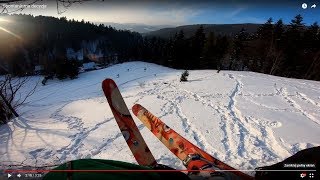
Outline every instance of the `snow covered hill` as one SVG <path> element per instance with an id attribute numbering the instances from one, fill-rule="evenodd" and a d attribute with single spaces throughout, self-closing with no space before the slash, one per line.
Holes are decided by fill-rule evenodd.
<path id="1" fill-rule="evenodd" d="M 190 71 L 189 81 L 181 83 L 179 79 L 182 71 L 142 62 L 131 62 L 117 65 L 104 69 L 81 74 L 78 79 L 61 81 L 48 81 L 47 86 L 39 86 L 27 104 L 18 111 L 22 113 L 21 118 L 17 118 L 6 125 L 0 126 L 0 161 L 2 166 L 17 165 L 41 166 L 46 165 L 59 164 L 72 159 L 89 158 L 111 159 L 132 162 L 136 163 L 120 132 L 101 89 L 101 82 L 106 78 L 112 78 L 117 82 L 129 108 L 136 103 L 141 104 L 186 138 L 217 158 L 237 168 L 251 170 L 259 166 L 269 165 L 280 161 L 300 150 L 311 147 L 320 145 L 320 82 L 284 78 L 249 72 L 222 71 L 218 73 L 212 70 Z M 140 122 L 135 116 L 134 118 L 151 150 L 159 163 L 166 164 L 175 168 L 184 169 L 183 165 Z M 30 84 L 31 88 L 41 77 L 34 77 Z"/>

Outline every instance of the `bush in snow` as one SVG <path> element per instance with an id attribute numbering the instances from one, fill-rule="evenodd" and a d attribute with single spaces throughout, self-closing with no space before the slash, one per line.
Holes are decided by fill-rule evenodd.
<path id="1" fill-rule="evenodd" d="M 17 109 L 22 105 L 28 104 L 26 102 L 26 101 L 35 91 L 38 83 L 30 88 L 30 89 L 21 93 L 22 89 L 27 86 L 29 79 L 30 81 L 29 77 L 13 77 L 12 75 L 8 74 L 9 75 L 2 76 L 0 79 L 0 124 L 5 123 L 13 117 L 19 117 L 19 115 L 16 110 Z"/>
<path id="2" fill-rule="evenodd" d="M 78 76 L 79 72 L 79 65 L 80 65 L 78 61 L 74 59 L 70 60 L 58 60 L 56 67 L 56 72 L 57 78 L 61 80 L 66 78 L 69 77 L 71 78 L 69 79 L 74 79 Z"/>
<path id="3" fill-rule="evenodd" d="M 79 67 L 80 65 L 78 61 L 74 59 L 73 59 L 69 61 L 68 66 L 69 64 L 69 69 L 68 74 L 70 78 L 70 79 L 74 79 L 78 76 L 79 72 Z"/>
<path id="4" fill-rule="evenodd" d="M 45 78 L 41 81 L 42 83 L 42 85 L 46 85 L 47 79 Z"/>
<path id="5" fill-rule="evenodd" d="M 4 104 L 1 100 L 0 103 L 0 124 L 5 124 L 6 123 L 7 115 L 6 110 L 4 106 Z"/>
<path id="6" fill-rule="evenodd" d="M 188 81 L 188 79 L 187 79 L 189 75 L 189 73 L 186 69 L 181 75 L 180 79 L 180 83 L 182 81 Z"/>
<path id="7" fill-rule="evenodd" d="M 67 67 L 67 63 L 68 63 L 66 59 L 58 59 L 57 61 L 56 68 L 56 72 L 55 72 L 58 79 L 61 80 L 67 78 L 67 71 L 68 71 Z"/>

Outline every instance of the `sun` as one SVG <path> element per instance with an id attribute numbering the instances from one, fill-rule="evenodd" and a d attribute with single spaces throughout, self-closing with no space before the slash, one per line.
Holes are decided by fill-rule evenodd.
<path id="1" fill-rule="evenodd" d="M 10 22 L 12 21 L 2 18 L 0 18 L 0 23 L 5 22 Z"/>
<path id="2" fill-rule="evenodd" d="M 12 21 L 2 18 L 0 18 L 0 31 L 3 31 L 19 39 L 20 39 L 22 38 L 18 35 L 7 29 L 2 26 L 4 24 L 9 22 L 13 22 Z"/>

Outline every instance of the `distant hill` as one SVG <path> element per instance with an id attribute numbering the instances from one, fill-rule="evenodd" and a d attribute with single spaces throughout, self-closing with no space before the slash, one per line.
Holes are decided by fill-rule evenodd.
<path id="1" fill-rule="evenodd" d="M 202 24 L 203 25 L 205 33 L 207 34 L 210 32 L 215 32 L 216 34 L 227 35 L 233 35 L 240 31 L 244 27 L 249 33 L 254 32 L 256 31 L 261 24 L 251 24 L 247 23 L 249 24 Z M 165 28 L 147 33 L 142 34 L 145 36 L 156 36 L 164 38 L 168 38 L 174 36 L 175 33 L 180 31 L 181 30 L 185 31 L 184 32 L 186 37 L 191 37 L 195 32 L 201 25 L 201 24 L 198 24 L 194 25 L 190 25 L 180 26 L 173 28 Z"/>
<path id="2" fill-rule="evenodd" d="M 117 23 L 109 22 L 105 22 L 101 24 L 103 24 L 107 26 L 109 26 L 109 25 L 119 30 L 129 30 L 135 32 L 143 33 L 147 33 L 149 32 L 158 30 L 164 28 L 171 27 L 173 26 L 167 25 L 149 25 L 134 23 Z M 101 23 L 97 23 L 95 24 L 99 24 Z"/>

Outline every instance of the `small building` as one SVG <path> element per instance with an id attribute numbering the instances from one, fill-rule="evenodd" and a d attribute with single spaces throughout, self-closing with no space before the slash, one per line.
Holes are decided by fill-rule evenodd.
<path id="1" fill-rule="evenodd" d="M 35 66 L 34 67 L 34 74 L 38 75 L 43 74 L 44 69 L 43 65 L 37 65 Z"/>
<path id="2" fill-rule="evenodd" d="M 81 61 L 82 59 L 83 61 L 83 49 L 81 49 L 77 51 L 75 51 L 75 50 L 71 48 L 67 48 L 67 54 L 66 54 L 68 59 L 76 59 Z"/>
<path id="3" fill-rule="evenodd" d="M 96 63 L 94 62 L 91 62 L 87 63 L 83 63 L 83 66 L 82 67 L 84 71 L 86 71 L 95 70 L 96 68 Z"/>
<path id="4" fill-rule="evenodd" d="M 91 54 L 87 54 L 88 59 L 95 62 L 100 62 L 98 61 L 104 57 L 103 54 L 99 53 L 98 54 L 90 53 Z"/>
<path id="5" fill-rule="evenodd" d="M 110 53 L 103 56 L 104 57 L 99 57 L 97 62 L 101 64 L 107 64 L 105 65 L 116 64 L 118 61 L 118 54 L 116 53 Z"/>

